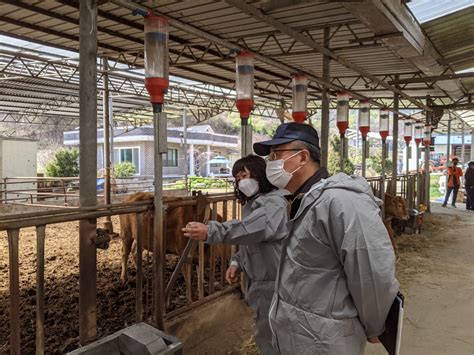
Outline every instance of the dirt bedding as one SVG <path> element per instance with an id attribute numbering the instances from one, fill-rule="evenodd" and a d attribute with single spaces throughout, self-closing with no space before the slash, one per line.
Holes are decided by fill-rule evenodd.
<path id="1" fill-rule="evenodd" d="M 421 234 L 403 234 L 397 237 L 397 243 L 398 249 L 397 253 L 396 274 L 402 288 L 407 286 L 419 276 L 436 270 L 436 265 L 431 261 L 430 254 L 434 248 L 442 248 L 454 242 L 452 238 L 447 237 L 445 232 L 450 225 L 459 221 L 458 216 L 444 216 L 440 219 L 438 215 L 427 214 L 423 223 L 423 229 Z"/>

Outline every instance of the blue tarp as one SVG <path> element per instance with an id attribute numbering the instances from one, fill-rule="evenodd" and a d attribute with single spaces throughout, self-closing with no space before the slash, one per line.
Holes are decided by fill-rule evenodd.
<path id="1" fill-rule="evenodd" d="M 104 188 L 105 179 L 103 178 L 97 178 L 96 186 L 96 190 L 103 190 Z"/>

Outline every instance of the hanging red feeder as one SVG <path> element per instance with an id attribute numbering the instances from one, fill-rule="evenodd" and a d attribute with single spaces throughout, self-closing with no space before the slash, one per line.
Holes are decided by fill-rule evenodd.
<path id="1" fill-rule="evenodd" d="M 150 96 L 150 103 L 163 104 L 164 100 L 164 96 L 169 86 L 169 66 L 168 43 L 169 24 L 167 19 L 156 15 L 150 12 L 144 17 L 145 49 L 145 86 Z"/>
<path id="2" fill-rule="evenodd" d="M 344 136 L 346 131 L 348 128 L 349 106 L 349 101 L 350 97 L 348 93 L 346 92 L 339 92 L 337 95 L 337 126 L 339 130 L 341 136 Z"/>
<path id="3" fill-rule="evenodd" d="M 431 144 L 431 132 L 432 126 L 430 125 L 425 125 L 424 128 L 423 142 L 426 148 L 428 148 Z"/>
<path id="4" fill-rule="evenodd" d="M 364 100 L 359 102 L 359 115 L 358 119 L 359 127 L 359 131 L 361 132 L 363 139 L 365 139 L 370 130 L 370 105 L 368 101 Z"/>
<path id="5" fill-rule="evenodd" d="M 254 105 L 253 91 L 254 85 L 254 54 L 247 51 L 241 51 L 236 57 L 236 87 L 237 97 L 236 106 L 239 111 L 242 123 L 247 122 Z"/>
<path id="6" fill-rule="evenodd" d="M 303 123 L 307 116 L 307 92 L 308 80 L 306 76 L 301 74 L 298 74 L 293 77 L 293 107 L 292 116 L 295 122 Z"/>
<path id="7" fill-rule="evenodd" d="M 414 132 L 415 142 L 418 148 L 423 139 L 423 124 L 420 122 L 416 122 L 414 126 Z"/>
<path id="8" fill-rule="evenodd" d="M 389 110 L 385 108 L 381 109 L 380 108 L 379 123 L 379 133 L 382 139 L 382 141 L 386 141 L 387 138 L 389 134 Z"/>
<path id="9" fill-rule="evenodd" d="M 413 136 L 413 130 L 412 119 L 411 117 L 407 117 L 404 121 L 404 139 L 406 143 L 407 146 L 409 146 Z"/>

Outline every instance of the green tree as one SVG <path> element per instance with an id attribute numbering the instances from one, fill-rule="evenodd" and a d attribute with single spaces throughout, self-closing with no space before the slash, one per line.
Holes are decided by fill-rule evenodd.
<path id="1" fill-rule="evenodd" d="M 382 149 L 380 148 L 371 148 L 370 155 L 367 160 L 367 165 L 370 169 L 374 170 L 377 174 L 381 174 L 382 170 Z M 386 159 L 385 162 L 385 169 L 386 173 L 390 173 L 392 164 L 390 159 Z"/>
<path id="2" fill-rule="evenodd" d="M 123 161 L 123 162 L 115 164 L 114 167 L 115 177 L 120 178 L 124 178 L 132 176 L 136 173 L 136 169 L 132 162 L 127 161 Z"/>
<path id="3" fill-rule="evenodd" d="M 334 175 L 341 172 L 340 162 L 341 162 L 340 150 L 341 148 L 341 138 L 337 135 L 332 135 L 330 139 L 330 148 L 328 159 L 328 170 L 331 175 Z M 353 174 L 355 169 L 354 165 L 350 159 L 346 158 L 344 161 L 344 172 L 349 175 Z"/>
<path id="4" fill-rule="evenodd" d="M 75 148 L 71 149 L 62 149 L 56 152 L 52 160 L 46 164 L 45 170 L 46 176 L 51 177 L 74 177 L 79 176 L 79 151 Z"/>

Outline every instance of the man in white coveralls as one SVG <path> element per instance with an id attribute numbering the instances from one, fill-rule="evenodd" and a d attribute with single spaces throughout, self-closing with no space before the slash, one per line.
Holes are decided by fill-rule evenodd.
<path id="1" fill-rule="evenodd" d="M 287 190 L 294 194 L 290 217 L 288 238 L 284 240 L 275 294 L 270 311 L 270 322 L 276 347 L 281 354 L 305 354 L 348 355 L 363 354 L 366 342 L 376 343 L 383 330 L 386 317 L 399 289 L 399 284 L 395 277 L 395 256 L 388 234 L 380 217 L 380 200 L 374 197 L 370 187 L 364 178 L 341 173 L 327 179 L 327 172 L 319 166 L 320 155 L 318 134 L 315 129 L 306 124 L 286 123 L 279 126 L 272 140 L 255 143 L 254 150 L 258 155 L 267 156 L 267 177 L 273 185 Z"/>

